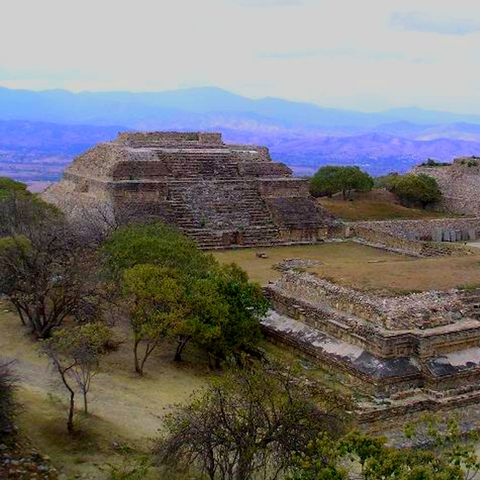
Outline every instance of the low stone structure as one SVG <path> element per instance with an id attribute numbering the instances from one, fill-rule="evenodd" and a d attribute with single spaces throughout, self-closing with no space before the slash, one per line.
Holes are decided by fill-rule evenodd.
<path id="1" fill-rule="evenodd" d="M 477 240 L 480 236 L 480 216 L 470 218 L 454 218 L 438 219 L 404 220 L 368 221 L 347 223 L 343 228 L 345 237 L 355 239 L 364 244 L 403 254 L 420 257 L 435 257 L 467 254 L 468 250 L 463 248 L 462 244 L 471 241 Z"/>
<path id="2" fill-rule="evenodd" d="M 274 309 L 263 321 L 263 329 L 270 338 L 301 351 L 318 360 L 326 367 L 346 375 L 358 388 L 375 397 L 403 398 L 414 395 L 432 399 L 450 398 L 453 403 L 457 396 L 475 392 L 477 399 L 480 391 L 480 290 L 467 291 L 429 292 L 393 297 L 376 297 L 337 285 L 309 274 L 290 271 L 275 283 L 269 285 L 266 290 Z"/>
<path id="3" fill-rule="evenodd" d="M 309 194 L 308 180 L 292 177 L 292 172 L 285 164 L 272 162 L 267 148 L 247 145 L 226 145 L 218 133 L 185 133 L 154 132 L 150 133 L 121 133 L 114 142 L 100 144 L 74 160 L 65 172 L 63 180 L 47 189 L 42 198 L 61 208 L 70 218 L 93 217 L 110 222 L 157 219 L 176 226 L 191 237 L 203 248 L 214 248 L 310 242 L 328 237 L 333 220 Z"/>
<path id="4" fill-rule="evenodd" d="M 422 173 L 434 177 L 437 181 L 442 193 L 442 201 L 438 204 L 437 208 L 443 211 L 471 215 L 480 215 L 480 198 L 478 194 L 480 190 L 480 157 L 462 157 L 454 160 L 451 165 L 435 166 L 418 166 L 413 169 L 413 173 L 419 174 Z"/>

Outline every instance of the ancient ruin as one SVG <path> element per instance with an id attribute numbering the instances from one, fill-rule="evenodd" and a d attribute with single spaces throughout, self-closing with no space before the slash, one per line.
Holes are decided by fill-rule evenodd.
<path id="1" fill-rule="evenodd" d="M 389 407 L 395 406 L 395 399 L 410 399 L 410 406 L 421 409 L 426 401 L 448 406 L 479 402 L 480 395 L 480 290 L 439 292 L 431 291 L 400 296 L 380 297 L 335 284 L 307 273 L 289 271 L 278 281 L 269 285 L 266 290 L 274 309 L 263 322 L 263 330 L 273 339 L 305 353 L 330 369 L 343 373 L 350 383 L 377 399 L 389 398 Z"/>
<path id="2" fill-rule="evenodd" d="M 158 219 L 176 226 L 204 248 L 230 247 L 309 242 L 327 237 L 333 219 L 309 196 L 307 179 L 292 178 L 292 172 L 286 165 L 272 161 L 267 148 L 247 145 L 226 145 L 219 133 L 184 133 L 154 132 L 150 133 L 121 133 L 114 142 L 100 144 L 74 160 L 65 173 L 62 181 L 50 187 L 44 194 L 44 199 L 60 207 L 70 218 L 97 217 L 106 221 L 121 221 Z"/>
<path id="3" fill-rule="evenodd" d="M 480 190 L 480 158 L 476 157 L 462 157 L 454 160 L 452 164 L 433 166 L 424 165 L 413 168 L 413 173 L 419 174 L 424 173 L 436 179 L 442 193 L 442 200 L 436 208 L 448 212 L 471 215 L 480 215 L 480 198 L 478 194 Z"/>

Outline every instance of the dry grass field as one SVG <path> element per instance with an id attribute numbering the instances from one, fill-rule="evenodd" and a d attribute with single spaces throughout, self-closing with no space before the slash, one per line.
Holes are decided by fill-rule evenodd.
<path id="1" fill-rule="evenodd" d="M 146 366 L 146 376 L 140 379 L 133 371 L 131 348 L 128 332 L 119 326 L 114 327 L 116 338 L 124 342 L 117 351 L 105 357 L 101 373 L 93 380 L 90 402 L 91 415 L 84 418 L 80 412 L 76 417 L 78 433 L 73 439 L 66 434 L 66 391 L 50 368 L 47 360 L 40 352 L 40 344 L 31 339 L 20 325 L 19 320 L 6 304 L 0 302 L 0 358 L 15 361 L 15 371 L 21 381 L 18 396 L 24 410 L 19 418 L 20 427 L 40 451 L 51 457 L 53 464 L 66 479 L 81 478 L 108 479 L 107 463 L 118 464 L 123 461 L 124 451 L 131 451 L 133 457 L 139 452 L 148 452 L 163 423 L 163 418 L 176 404 L 188 401 L 193 392 L 205 385 L 211 375 L 204 358 L 187 349 L 184 362 L 179 364 L 172 361 L 173 353 L 170 347 L 162 347 Z M 81 408 L 81 402 L 79 397 L 77 407 Z"/>
<path id="2" fill-rule="evenodd" d="M 323 197 L 318 200 L 321 205 L 328 211 L 337 217 L 347 221 L 385 220 L 402 219 L 423 219 L 442 218 L 453 215 L 434 211 L 411 208 L 407 208 L 399 204 L 394 195 L 386 191 L 380 190 L 374 190 L 371 192 L 356 192 L 354 201 L 344 201 L 341 195 L 337 195 L 331 198 Z"/>
<path id="3" fill-rule="evenodd" d="M 480 285 L 480 249 L 472 249 L 472 254 L 468 256 L 445 258 L 418 259 L 387 252 L 350 242 L 299 246 L 277 247 L 262 249 L 251 249 L 233 250 L 214 252 L 215 257 L 223 263 L 236 262 L 248 272 L 252 280 L 266 284 L 282 275 L 271 267 L 275 264 L 289 258 L 311 259 L 321 261 L 323 265 L 307 269 L 307 271 L 341 284 L 367 291 L 374 291 L 379 293 L 398 294 L 435 289 L 446 290 L 462 286 Z M 258 251 L 266 252 L 268 258 L 264 259 L 255 257 Z"/>

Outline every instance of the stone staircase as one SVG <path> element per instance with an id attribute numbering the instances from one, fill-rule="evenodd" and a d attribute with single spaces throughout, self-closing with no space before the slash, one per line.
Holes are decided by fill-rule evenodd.
<path id="1" fill-rule="evenodd" d="M 468 316 L 475 319 L 480 320 L 480 288 L 469 290 L 465 290 L 462 294 L 462 298 L 464 306 Z"/>
<path id="2" fill-rule="evenodd" d="M 205 151 L 198 149 L 197 151 L 189 150 L 180 150 L 170 157 L 162 157 L 162 161 L 167 168 L 166 178 L 181 180 L 195 180 L 204 179 L 215 180 L 236 179 L 239 175 L 237 164 L 232 161 L 230 154 L 228 150 L 209 150 Z"/>
<path id="3" fill-rule="evenodd" d="M 238 246 L 267 245 L 278 241 L 278 231 L 264 202 L 261 198 L 255 186 L 243 181 L 220 181 L 197 183 L 199 182 L 178 181 L 169 183 L 169 192 L 167 197 L 168 211 L 178 228 L 190 236 L 203 248 L 220 248 L 224 246 Z"/>

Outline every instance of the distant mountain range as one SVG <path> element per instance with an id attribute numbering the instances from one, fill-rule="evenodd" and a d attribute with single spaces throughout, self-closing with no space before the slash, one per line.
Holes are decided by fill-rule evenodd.
<path id="1" fill-rule="evenodd" d="M 269 146 L 275 159 L 289 164 L 297 174 L 311 174 L 322 164 L 358 164 L 375 175 L 395 171 L 405 171 L 429 157 L 446 162 L 457 156 L 480 154 L 480 115 L 467 115 L 430 111 L 413 108 L 396 109 L 377 113 L 367 113 L 319 107 L 315 105 L 272 98 L 253 100 L 216 88 L 199 88 L 156 93 L 113 92 L 109 93 L 73 93 L 61 90 L 38 92 L 0 88 L 0 175 L 10 175 L 25 181 L 38 180 L 56 180 L 65 166 L 74 156 L 99 142 L 114 139 L 119 130 L 207 130 L 221 131 L 226 141 L 255 143 Z"/>

